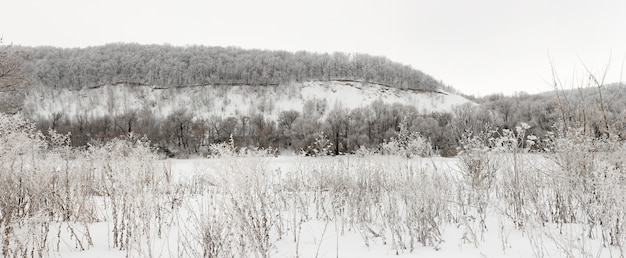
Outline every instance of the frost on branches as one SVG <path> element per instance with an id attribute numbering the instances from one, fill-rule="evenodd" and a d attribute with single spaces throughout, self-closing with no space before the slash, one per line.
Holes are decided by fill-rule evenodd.
<path id="1" fill-rule="evenodd" d="M 277 151 L 275 148 L 262 148 L 254 147 L 250 148 L 246 147 L 237 147 L 234 139 L 232 134 L 231 134 L 228 142 L 216 143 L 208 145 L 208 153 L 207 158 L 235 157 L 266 157 L 275 156 Z"/>
<path id="2" fill-rule="evenodd" d="M 43 135 L 39 132 L 37 130 L 33 124 L 29 123 L 20 115 L 7 115 L 3 113 L 0 113 L 0 142 L 2 148 L 0 148 L 0 157 L 8 158 L 9 157 L 14 157 L 11 155 L 23 154 L 28 153 L 37 149 L 45 147 L 45 143 L 43 140 Z"/>
<path id="3" fill-rule="evenodd" d="M 393 155 L 398 155 L 403 156 L 409 158 L 417 156 L 423 157 L 432 156 L 432 148 L 431 144 L 429 140 L 423 137 L 417 132 L 411 132 L 407 127 L 406 121 L 402 121 L 399 126 L 400 130 L 396 132 L 396 136 L 392 138 L 387 142 L 380 145 L 380 147 L 382 154 Z"/>
<path id="4" fill-rule="evenodd" d="M 149 143 L 116 139 L 101 145 L 90 145 L 89 149 L 74 149 L 70 146 L 69 135 L 62 135 L 51 130 L 46 138 L 30 123 L 18 115 L 0 114 L 0 247 L 3 257 L 49 256 L 64 246 L 73 246 L 77 252 L 87 250 L 93 246 L 90 230 L 90 223 L 108 221 L 113 225 L 113 244 L 123 250 L 132 250 L 150 245 L 150 239 L 142 238 L 153 224 L 144 222 L 162 219 L 161 211 L 165 208 L 155 206 L 163 201 L 158 193 L 169 191 L 169 181 L 163 170 L 155 166 L 157 157 Z"/>
<path id="5" fill-rule="evenodd" d="M 300 154 L 304 156 L 308 155 L 313 156 L 325 156 L 330 155 L 332 154 L 333 144 L 328 137 L 324 132 L 320 132 L 315 138 L 314 142 L 309 146 L 308 146 L 306 150 L 302 150 L 301 149 Z"/>

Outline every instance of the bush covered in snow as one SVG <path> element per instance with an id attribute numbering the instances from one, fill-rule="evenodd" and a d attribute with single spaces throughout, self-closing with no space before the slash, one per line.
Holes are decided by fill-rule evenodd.
<path id="1" fill-rule="evenodd" d="M 380 150 L 382 154 L 391 155 L 400 155 L 408 158 L 415 157 L 426 157 L 432 155 L 432 147 L 429 140 L 424 138 L 417 132 L 409 131 L 405 120 L 399 126 L 400 130 L 396 132 L 396 136 L 391 138 L 388 142 L 382 143 L 380 146 Z"/>

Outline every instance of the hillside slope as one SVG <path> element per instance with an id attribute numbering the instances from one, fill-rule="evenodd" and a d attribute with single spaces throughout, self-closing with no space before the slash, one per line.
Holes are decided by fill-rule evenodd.
<path id="1" fill-rule="evenodd" d="M 316 109 L 323 119 L 335 106 L 350 110 L 369 105 L 375 101 L 380 101 L 386 104 L 400 104 L 414 107 L 423 114 L 435 112 L 451 112 L 455 106 L 472 102 L 461 96 L 444 92 L 426 92 L 391 88 L 376 84 L 351 81 L 311 81 L 307 82 L 265 87 L 243 85 L 231 86 L 210 86 L 161 88 L 157 86 L 131 86 L 123 84 L 73 90 L 65 89 L 55 90 L 45 87 L 40 87 L 34 90 L 25 98 L 24 113 L 33 118 L 49 118 L 58 113 L 71 120 L 75 119 L 79 116 L 96 117 L 110 116 L 131 111 L 148 111 L 161 117 L 166 117 L 177 110 L 185 109 L 198 118 L 240 116 L 249 116 L 260 114 L 275 120 L 281 112 L 292 110 L 302 112 L 307 103 L 316 105 Z"/>
<path id="2" fill-rule="evenodd" d="M 431 76 L 409 66 L 394 62 L 384 57 L 353 53 L 312 53 L 197 46 L 186 47 L 128 44 L 109 44 L 104 46 L 68 49 L 49 47 L 16 47 L 15 51 L 19 52 L 23 73 L 29 76 L 29 91 L 25 92 L 21 112 L 44 132 L 52 129 L 60 133 L 70 133 L 72 145 L 83 146 L 95 142 L 105 142 L 118 137 L 146 136 L 155 146 L 172 149 L 186 154 L 203 152 L 213 143 L 232 142 L 239 147 L 254 147 L 299 150 L 307 149 L 321 137 L 327 137 L 332 142 L 334 154 L 353 152 L 360 147 L 376 148 L 396 135 L 402 126 L 423 135 L 435 149 L 452 148 L 457 145 L 454 132 L 448 125 L 453 121 L 449 113 L 455 106 L 471 102 L 460 96 L 444 92 L 444 89 L 453 90 Z"/>

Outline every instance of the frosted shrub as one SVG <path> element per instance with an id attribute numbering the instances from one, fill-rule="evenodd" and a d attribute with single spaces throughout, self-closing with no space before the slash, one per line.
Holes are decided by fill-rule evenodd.
<path id="1" fill-rule="evenodd" d="M 486 222 L 488 207 L 491 201 L 496 179 L 497 166 L 489 153 L 477 150 L 464 152 L 459 156 L 460 164 L 461 179 L 458 185 L 458 200 L 461 205 L 461 216 L 467 227 L 471 227 L 470 222 L 466 217 L 474 217 L 478 223 L 478 228 L 472 228 L 469 234 L 472 238 L 471 240 L 475 245 L 477 241 L 477 233 L 481 233 L 481 237 L 487 229 Z"/>
<path id="2" fill-rule="evenodd" d="M 361 146 L 355 151 L 355 155 L 362 158 L 365 157 L 373 156 L 376 153 L 375 150 L 364 147 L 366 146 Z"/>
<path id="3" fill-rule="evenodd" d="M 513 130 L 505 129 L 499 130 L 492 130 L 478 134 L 467 132 L 463 135 L 461 142 L 462 151 L 459 157 L 460 162 L 461 180 L 459 187 L 459 197 L 463 214 L 475 209 L 478 214 L 480 231 L 486 230 L 485 222 L 487 209 L 492 199 L 497 198 L 498 209 L 511 219 L 518 228 L 523 228 L 529 218 L 528 203 L 538 203 L 541 178 L 534 173 L 528 173 L 530 159 L 527 155 L 535 144 L 537 137 L 526 134 L 530 127 L 527 123 L 522 123 Z M 476 233 L 472 232 L 472 237 L 476 238 Z"/>
<path id="4" fill-rule="evenodd" d="M 470 192 L 474 193 L 477 191 L 489 190 L 493 185 L 496 178 L 495 175 L 497 165 L 489 152 L 489 148 L 484 143 L 482 136 L 473 136 L 468 131 L 464 136 L 461 142 L 461 146 L 464 151 L 459 155 L 460 165 L 460 170 L 462 178 L 462 184 L 466 186 Z"/>
<path id="5" fill-rule="evenodd" d="M 233 136 L 231 134 L 230 140 L 227 142 L 210 144 L 208 147 L 209 151 L 209 158 L 232 157 L 262 157 L 275 156 L 277 150 L 272 148 L 265 149 L 256 147 L 252 148 L 243 147 L 239 148 L 235 147 Z"/>
<path id="6" fill-rule="evenodd" d="M 308 145 L 306 150 L 301 150 L 300 153 L 301 155 L 320 156 L 326 156 L 331 154 L 332 153 L 333 143 L 329 140 L 327 135 L 323 132 L 320 132 L 320 134 L 316 136 L 316 137 L 313 143 L 309 146 Z"/>
<path id="7" fill-rule="evenodd" d="M 187 227 L 189 234 L 182 234 L 183 239 L 180 240 L 178 257 L 233 257 L 236 246 L 235 244 L 237 227 L 235 225 L 235 219 L 230 211 L 231 209 L 228 205 L 228 200 L 221 195 L 221 191 L 217 190 L 215 191 L 208 191 L 201 195 L 189 199 L 184 207 L 189 211 L 190 217 L 181 222 L 191 224 Z"/>
<path id="8" fill-rule="evenodd" d="M 457 195 L 460 212 L 460 221 L 465 227 L 464 239 L 478 246 L 478 242 L 483 239 L 484 234 L 487 229 L 486 222 L 488 208 L 492 198 L 496 177 L 497 165 L 492 155 L 489 151 L 488 143 L 492 133 L 483 133 L 476 135 L 466 131 L 461 140 L 461 147 L 463 150 L 459 155 L 459 169 L 460 173 L 457 185 Z"/>
<path id="9" fill-rule="evenodd" d="M 418 156 L 425 157 L 432 155 L 432 148 L 431 144 L 429 140 L 423 137 L 418 133 L 409 131 L 407 127 L 406 122 L 403 121 L 400 125 L 400 131 L 396 132 L 396 136 L 392 138 L 387 142 L 380 145 L 381 153 L 389 155 L 398 155 L 410 158 Z"/>
<path id="10" fill-rule="evenodd" d="M 493 132 L 488 140 L 492 154 L 500 161 L 499 167 L 501 172 L 496 181 L 497 189 L 496 193 L 500 200 L 501 209 L 505 215 L 512 219 L 518 229 L 523 229 L 529 220 L 529 215 L 534 214 L 532 206 L 528 205 L 530 203 L 536 203 L 541 193 L 540 185 L 543 181 L 536 172 L 530 173 L 530 166 L 535 165 L 533 160 L 528 154 L 535 143 L 536 137 L 527 133 L 531 126 L 525 123 L 520 123 L 514 130 L 504 129 L 499 132 Z"/>
<path id="11" fill-rule="evenodd" d="M 569 136 L 558 139 L 555 144 L 555 153 L 549 156 L 556 166 L 551 172 L 551 183 L 554 187 L 551 193 L 549 202 L 552 213 L 551 220 L 557 223 L 584 223 L 588 237 L 593 238 L 595 230 L 600 230 L 601 239 L 605 245 L 617 246 L 622 247 L 626 237 L 623 232 L 626 228 L 626 214 L 621 207 L 626 204 L 626 190 L 624 186 L 626 179 L 624 155 L 626 155 L 624 143 L 613 139 L 608 140 L 591 138 L 584 135 L 581 130 L 570 130 Z"/>
<path id="12" fill-rule="evenodd" d="M 237 151 L 234 144 L 234 140 L 232 135 L 231 135 L 228 142 L 217 143 L 211 144 L 208 146 L 209 152 L 209 157 L 233 157 L 238 155 Z"/>
<path id="13" fill-rule="evenodd" d="M 623 250 L 624 234 L 626 216 L 621 208 L 626 202 L 626 191 L 623 186 L 626 181 L 623 158 L 624 154 L 623 143 L 615 140 L 598 139 L 585 136 L 581 130 L 569 129 L 566 137 L 552 137 L 549 143 L 540 143 L 550 152 L 540 155 L 531 153 L 538 139 L 526 133 L 529 128 L 522 124 L 513 130 L 504 130 L 496 137 L 489 138 L 491 157 L 498 157 L 495 187 L 495 196 L 499 211 L 510 218 L 518 229 L 540 232 L 566 249 L 562 250 L 568 254 L 592 252 L 589 248 L 569 240 L 565 236 L 576 234 L 589 239 L 601 239 L 605 246 L 617 246 L 619 250 Z M 557 224 L 559 234 L 550 233 L 549 224 Z M 462 156 L 462 163 L 467 163 Z"/>
<path id="14" fill-rule="evenodd" d="M 49 235 L 54 231 L 54 235 L 70 234 L 70 242 L 75 244 L 79 250 L 84 250 L 92 245 L 87 224 L 99 220 L 93 200 L 86 196 L 89 183 L 82 175 L 82 166 L 74 160 L 80 160 L 80 154 L 69 147 L 69 136 L 50 131 L 50 145 L 46 142 L 42 134 L 37 131 L 33 125 L 19 116 L 8 116 L 0 113 L 0 144 L 1 148 L 0 163 L 0 186 L 2 190 L 0 201 L 0 225 L 2 234 L 2 251 L 5 256 L 37 255 L 42 256 L 47 254 L 52 246 L 59 247 L 60 238 L 53 239 Z"/>
<path id="15" fill-rule="evenodd" d="M 303 198 L 309 198 L 304 202 L 310 204 L 317 219 L 335 222 L 339 234 L 356 227 L 361 234 L 366 245 L 370 245 L 373 239 L 380 238 L 391 246 L 397 253 L 410 252 L 422 245 L 436 247 L 441 243 L 442 229 L 447 222 L 449 213 L 447 200 L 451 199 L 453 195 L 445 173 L 418 165 L 412 160 L 408 160 L 404 157 L 384 157 L 368 156 L 351 158 L 349 163 L 341 159 L 326 160 L 322 163 L 318 160 L 304 160 L 298 173 L 301 177 L 289 180 L 289 185 L 303 185 L 299 188 L 302 193 L 312 192 L 312 194 L 294 195 L 298 199 L 293 202 L 301 203 Z M 302 180 L 301 184 L 293 183 L 297 179 Z"/>
<path id="16" fill-rule="evenodd" d="M 47 146 L 42 135 L 36 128 L 34 124 L 27 122 L 21 115 L 7 115 L 3 113 L 0 113 L 0 141 L 1 139 L 0 157 L 15 157 L 15 155 L 36 154 Z"/>
<path id="17" fill-rule="evenodd" d="M 413 132 L 406 141 L 403 145 L 405 146 L 405 151 L 404 155 L 408 157 L 413 157 L 417 156 L 422 157 L 427 157 L 432 155 L 432 147 L 430 141 L 418 134 Z"/>
<path id="18" fill-rule="evenodd" d="M 591 195 L 595 200 L 588 208 L 590 214 L 589 218 L 595 219 L 595 225 L 601 225 L 602 229 L 602 240 L 607 245 L 619 247 L 623 257 L 624 245 L 626 241 L 626 213 L 623 209 L 626 205 L 626 162 L 624 158 L 626 154 L 626 148 L 623 143 L 614 143 L 620 148 L 602 157 L 598 165 L 597 173 L 595 181 L 590 184 L 597 186 L 592 190 Z"/>
<path id="19" fill-rule="evenodd" d="M 446 200 L 452 199 L 452 194 L 449 184 L 450 180 L 444 174 L 437 171 L 426 170 L 420 167 L 410 168 L 407 172 L 414 175 L 396 182 L 402 186 L 396 191 L 389 192 L 389 196 L 399 195 L 401 198 L 398 203 L 389 203 L 396 206 L 389 211 L 401 214 L 406 211 L 407 217 L 395 222 L 392 216 L 388 223 L 392 225 L 396 224 L 403 225 L 402 229 L 396 232 L 394 238 L 398 245 L 399 249 L 408 249 L 412 252 L 419 244 L 426 246 L 431 246 L 437 249 L 442 240 L 442 230 L 444 225 L 449 222 L 449 218 L 445 215 L 449 214 L 449 205 Z M 407 183 L 402 184 L 403 181 Z"/>
<path id="20" fill-rule="evenodd" d="M 226 162 L 224 166 L 220 168 L 220 175 L 216 190 L 225 200 L 221 207 L 229 218 L 231 222 L 227 229 L 219 225 L 219 221 L 214 221 L 213 226 L 229 232 L 233 232 L 232 239 L 229 246 L 219 247 L 224 250 L 235 251 L 238 256 L 245 257 L 253 255 L 259 257 L 268 257 L 274 240 L 270 234 L 276 228 L 279 211 L 276 206 L 276 199 L 273 180 L 277 180 L 275 175 L 268 170 L 266 163 L 257 158 L 251 158 L 245 162 L 240 162 L 233 160 Z M 214 234 L 218 233 L 210 227 L 203 232 Z M 223 235 L 217 235 L 217 237 L 228 238 Z M 203 245 L 207 248 L 212 245 Z"/>
<path id="21" fill-rule="evenodd" d="M 47 252 L 45 240 L 49 229 L 49 215 L 47 205 L 49 196 L 38 186 L 47 184 L 52 178 L 40 170 L 38 162 L 43 157 L 42 152 L 46 146 L 42 135 L 34 129 L 34 125 L 27 123 L 21 116 L 10 116 L 0 113 L 0 222 L 0 227 L 3 256 L 21 256 L 31 253 L 42 255 Z M 40 234 L 28 235 L 28 230 L 32 229 L 36 232 L 43 232 Z"/>
<path id="22" fill-rule="evenodd" d="M 484 151 L 484 152 L 488 151 L 488 147 L 485 143 L 487 138 L 491 137 L 491 134 L 479 133 L 481 134 L 475 134 L 471 131 L 466 130 L 461 137 L 460 142 L 460 146 L 462 151 Z"/>
<path id="23" fill-rule="evenodd" d="M 152 241 L 161 234 L 165 214 L 170 214 L 171 209 L 176 208 L 173 204 L 175 196 L 164 195 L 171 192 L 171 177 L 165 169 L 157 165 L 158 157 L 148 143 L 135 139 L 131 141 L 120 139 L 115 139 L 104 144 L 90 146 L 86 154 L 86 159 L 89 165 L 87 169 L 91 175 L 93 181 L 100 184 L 94 187 L 104 197 L 105 207 L 111 207 L 107 210 L 112 226 L 112 244 L 121 250 L 125 250 L 128 254 L 152 256 Z"/>
<path id="24" fill-rule="evenodd" d="M 387 155 L 403 155 L 404 157 L 404 151 L 396 141 L 392 138 L 390 141 L 382 143 L 379 147 L 382 154 Z"/>

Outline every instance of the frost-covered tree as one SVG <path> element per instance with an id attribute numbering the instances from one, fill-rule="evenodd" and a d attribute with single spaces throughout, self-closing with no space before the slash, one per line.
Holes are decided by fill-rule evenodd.
<path id="1" fill-rule="evenodd" d="M 10 113 L 13 114 L 20 110 L 22 106 L 22 102 L 24 98 L 26 83 L 27 78 L 23 68 L 23 61 L 18 53 L 13 49 L 12 45 L 2 45 L 2 38 L 0 38 L 0 112 Z"/>
<path id="2" fill-rule="evenodd" d="M 329 137 L 333 144 L 333 149 L 332 151 L 334 155 L 338 155 L 342 152 L 348 151 L 346 142 L 344 142 L 347 138 L 349 127 L 349 114 L 348 110 L 344 108 L 338 103 L 336 103 L 335 106 L 329 113 L 326 120 L 326 125 L 329 135 Z"/>

